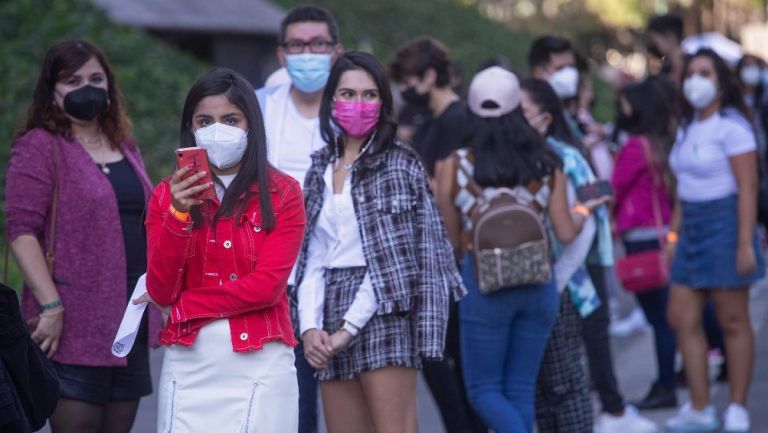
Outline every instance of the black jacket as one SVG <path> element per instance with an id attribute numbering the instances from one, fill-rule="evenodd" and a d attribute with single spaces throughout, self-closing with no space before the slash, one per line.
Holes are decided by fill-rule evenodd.
<path id="1" fill-rule="evenodd" d="M 60 389 L 59 380 L 53 365 L 36 344 L 32 341 L 26 324 L 22 317 L 16 292 L 0 283 L 0 433 L 22 433 L 40 430 L 45 424 L 47 419 L 53 412 L 58 401 Z"/>

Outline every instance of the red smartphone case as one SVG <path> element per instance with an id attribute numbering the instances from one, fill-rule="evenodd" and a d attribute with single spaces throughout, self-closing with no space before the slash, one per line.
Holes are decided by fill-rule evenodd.
<path id="1" fill-rule="evenodd" d="M 177 168 L 180 168 L 191 165 L 191 170 L 184 175 L 183 180 L 197 173 L 202 170 L 206 171 L 206 175 L 202 178 L 195 182 L 193 186 L 208 184 L 213 181 L 210 172 L 206 149 L 196 147 L 176 149 L 177 164 Z M 215 190 L 212 185 L 211 187 L 195 195 L 194 198 L 201 200 L 212 199 L 216 198 Z"/>

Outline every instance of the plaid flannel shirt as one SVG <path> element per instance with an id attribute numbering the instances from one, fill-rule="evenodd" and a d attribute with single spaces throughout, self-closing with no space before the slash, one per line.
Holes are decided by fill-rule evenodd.
<path id="1" fill-rule="evenodd" d="M 352 196 L 361 236 L 362 246 L 373 287 L 379 303 L 377 314 L 408 313 L 415 314 L 417 327 L 417 345 L 420 355 L 427 359 L 442 359 L 448 316 L 448 308 L 451 292 L 457 301 L 465 291 L 444 226 L 430 188 L 426 172 L 415 152 L 406 144 L 396 141 L 394 146 L 379 153 L 361 158 L 354 165 L 351 175 Z M 296 299 L 295 288 L 299 286 L 304 274 L 309 236 L 314 228 L 323 205 L 324 171 L 333 160 L 330 149 L 326 147 L 312 154 L 312 164 L 306 176 L 304 188 L 307 222 L 303 245 L 297 262 L 296 283 L 290 296 Z"/>

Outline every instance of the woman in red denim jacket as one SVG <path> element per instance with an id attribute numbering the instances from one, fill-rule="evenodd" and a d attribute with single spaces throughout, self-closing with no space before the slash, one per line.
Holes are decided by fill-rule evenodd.
<path id="1" fill-rule="evenodd" d="M 298 392 L 292 347 L 296 344 L 290 320 L 286 284 L 301 244 L 305 221 L 301 190 L 296 181 L 268 165 L 263 120 L 252 88 L 242 76 L 230 70 L 217 69 L 201 77 L 190 90 L 183 110 L 180 142 L 182 147 L 198 146 L 206 149 L 214 182 L 198 186 L 191 186 L 205 175 L 203 170 L 182 181 L 192 168 L 183 167 L 155 188 L 148 206 L 148 258 L 147 289 L 152 301 L 166 308 L 169 318 L 160 340 L 167 347 L 159 385 L 158 431 L 197 432 L 296 432 L 298 427 Z M 193 197 L 207 188 L 216 188 L 216 200 L 199 200 Z"/>

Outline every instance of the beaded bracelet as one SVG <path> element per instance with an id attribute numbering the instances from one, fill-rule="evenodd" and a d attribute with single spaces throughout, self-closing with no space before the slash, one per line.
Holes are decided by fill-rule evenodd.
<path id="1" fill-rule="evenodd" d="M 41 305 L 42 310 L 47 310 L 55 308 L 63 305 L 61 299 L 58 299 L 50 303 Z"/>

